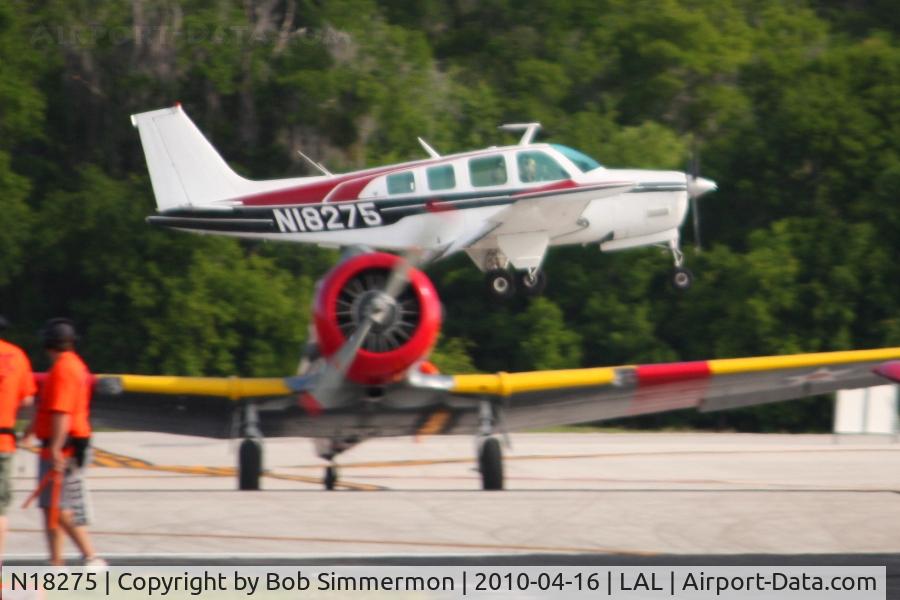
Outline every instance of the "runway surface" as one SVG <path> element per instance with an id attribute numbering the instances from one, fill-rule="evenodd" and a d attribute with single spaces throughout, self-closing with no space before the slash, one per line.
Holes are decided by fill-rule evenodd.
<path id="1" fill-rule="evenodd" d="M 720 564 L 724 561 L 765 561 L 770 564 L 889 564 L 889 577 L 900 560 L 900 447 L 889 438 L 718 434 L 513 434 L 513 449 L 506 451 L 507 491 L 481 492 L 471 437 L 434 437 L 416 441 L 407 438 L 369 441 L 340 456 L 342 489 L 331 493 L 321 489 L 322 463 L 307 440 L 269 440 L 266 444 L 264 491 L 235 492 L 234 466 L 235 443 L 146 433 L 101 433 L 96 436 L 97 465 L 89 471 L 96 517 L 92 530 L 98 550 L 114 562 L 235 564 L 266 563 L 292 564 L 386 562 L 440 564 L 447 561 L 501 562 L 512 564 L 636 564 Z M 45 560 L 38 510 L 18 508 L 34 486 L 34 456 L 20 452 L 14 474 L 14 506 L 9 513 L 11 531 L 7 544 L 7 561 L 20 563 Z"/>

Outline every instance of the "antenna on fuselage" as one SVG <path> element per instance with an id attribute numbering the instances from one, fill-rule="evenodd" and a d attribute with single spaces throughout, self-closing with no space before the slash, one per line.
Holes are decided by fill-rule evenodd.
<path id="1" fill-rule="evenodd" d="M 504 124 L 498 127 L 499 130 L 510 132 L 525 131 L 519 142 L 519 145 L 527 145 L 531 144 L 537 132 L 541 128 L 541 124 L 537 122 L 533 122 L 529 123 L 520 123 Z"/>
<path id="2" fill-rule="evenodd" d="M 420 144 L 426 152 L 431 158 L 439 158 L 442 156 L 421 137 L 417 137 L 417 139 Z"/>
<path id="3" fill-rule="evenodd" d="M 325 175 L 329 177 L 333 177 L 333 173 L 332 173 L 326 168 L 322 164 L 315 161 L 301 151 L 297 149 L 297 153 L 311 165 Z"/>

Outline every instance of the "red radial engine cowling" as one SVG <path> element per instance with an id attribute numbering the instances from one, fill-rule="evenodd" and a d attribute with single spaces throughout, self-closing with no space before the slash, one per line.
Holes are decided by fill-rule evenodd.
<path id="1" fill-rule="evenodd" d="M 391 305 L 384 323 L 373 325 L 347 374 L 350 380 L 367 386 L 391 382 L 401 377 L 417 362 L 425 358 L 437 339 L 441 324 L 441 306 L 436 290 L 428 277 L 418 269 L 410 268 L 408 285 L 398 297 L 390 301 Z M 402 259 L 397 256 L 385 253 L 368 253 L 348 259 L 338 265 L 324 277 L 316 297 L 314 316 L 316 332 L 322 355 L 329 357 L 336 353 L 366 317 L 368 304 L 374 296 L 383 293 L 391 272 Z"/>

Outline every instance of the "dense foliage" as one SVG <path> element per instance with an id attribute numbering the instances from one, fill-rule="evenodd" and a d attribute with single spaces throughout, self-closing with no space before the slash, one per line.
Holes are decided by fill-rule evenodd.
<path id="1" fill-rule="evenodd" d="M 268 375 L 292 371 L 307 330 L 313 282 L 336 260 L 334 252 L 297 246 L 253 244 L 153 229 L 142 221 L 153 209 L 152 193 L 130 114 L 180 101 L 236 169 L 255 178 L 305 174 L 298 148 L 338 171 L 421 156 L 417 135 L 445 153 L 511 141 L 495 129 L 502 122 L 539 120 L 548 139 L 578 147 L 610 166 L 683 168 L 693 150 L 702 156 L 703 174 L 719 182 L 720 191 L 703 199 L 703 252 L 687 251 L 698 280 L 691 292 L 679 296 L 666 286 L 670 258 L 654 250 L 605 255 L 592 248 L 554 249 L 549 258 L 550 287 L 545 298 L 496 307 L 482 294 L 480 273 L 462 256 L 429 268 L 446 305 L 447 325 L 436 358 L 447 369 L 513 370 L 857 348 L 900 343 L 900 59 L 898 10 L 887 1 L 669 0 L 453 1 L 139 0 L 98 3 L 85 0 L 4 1 L 0 8 L 0 310 L 17 324 L 11 336 L 35 351 L 35 331 L 48 316 L 71 315 L 83 329 L 83 350 L 95 371 Z M 828 404 L 809 402 L 686 422 L 758 429 L 829 427 Z"/>

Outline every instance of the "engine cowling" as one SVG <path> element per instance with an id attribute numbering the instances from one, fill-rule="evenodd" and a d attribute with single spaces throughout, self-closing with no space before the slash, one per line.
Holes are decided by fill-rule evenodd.
<path id="1" fill-rule="evenodd" d="M 389 309 L 383 323 L 372 326 L 347 373 L 349 379 L 359 384 L 374 385 L 388 383 L 402 377 L 415 364 L 427 356 L 437 339 L 441 324 L 441 307 L 437 293 L 430 279 L 421 270 L 410 268 L 408 284 L 396 298 L 389 301 Z M 322 355 L 329 358 L 340 349 L 365 318 L 375 296 L 382 295 L 391 272 L 403 258 L 391 254 L 376 252 L 356 256 L 342 262 L 329 272 L 321 282 L 315 301 L 314 322 Z"/>

